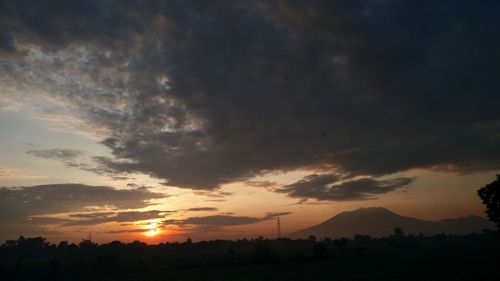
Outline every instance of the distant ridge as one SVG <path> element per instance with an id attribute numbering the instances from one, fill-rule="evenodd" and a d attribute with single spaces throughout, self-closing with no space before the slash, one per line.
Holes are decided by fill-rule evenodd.
<path id="1" fill-rule="evenodd" d="M 360 234 L 369 235 L 375 237 L 381 237 L 391 235 L 395 227 L 401 227 L 406 234 L 417 234 L 422 233 L 426 235 L 432 235 L 441 233 L 452 234 L 466 234 L 476 232 L 480 232 L 484 229 L 495 229 L 494 224 L 483 218 L 478 216 L 471 216 L 440 220 L 435 222 L 423 220 L 411 217 L 402 216 L 385 208 L 379 207 L 372 207 L 368 208 L 361 208 L 353 211 L 343 212 L 327 220 L 322 223 L 299 231 L 288 236 L 292 238 L 304 238 L 313 235 L 319 238 L 328 237 L 334 238 L 339 237 L 352 237 L 356 234 Z"/>

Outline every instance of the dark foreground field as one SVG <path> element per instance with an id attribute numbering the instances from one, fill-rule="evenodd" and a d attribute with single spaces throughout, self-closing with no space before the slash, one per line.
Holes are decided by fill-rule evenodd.
<path id="1" fill-rule="evenodd" d="M 308 240 L 294 240 L 282 239 L 272 240 L 260 239 L 229 241 L 222 240 L 193 243 L 189 241 L 182 243 L 169 243 L 150 246 L 137 242 L 126 244 L 119 242 L 97 245 L 85 240 L 78 245 L 62 243 L 58 245 L 50 245 L 40 238 L 28 238 L 5 242 L 0 251 L 2 280 L 218 280 L 399 280 L 499 280 L 500 256 L 500 238 L 498 233 L 487 232 L 480 234 L 473 234 L 465 236 L 452 236 L 440 235 L 431 237 L 395 235 L 386 238 L 374 239 L 367 236 L 358 236 L 353 239 L 317 240 L 313 237 Z"/>

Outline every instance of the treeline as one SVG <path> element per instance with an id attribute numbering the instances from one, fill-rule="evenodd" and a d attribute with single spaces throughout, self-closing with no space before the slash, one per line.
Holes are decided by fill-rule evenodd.
<path id="1" fill-rule="evenodd" d="M 216 240 L 193 242 L 189 239 L 183 242 L 165 243 L 151 245 L 138 241 L 127 243 L 116 241 L 99 245 L 89 240 L 82 240 L 78 245 L 64 241 L 57 244 L 48 243 L 44 237 L 25 238 L 21 236 L 16 240 L 9 240 L 0 246 L 0 268 L 2 275 L 14 280 L 17 276 L 46 276 L 50 279 L 56 279 L 61 276 L 111 276 L 117 273 L 199 268 L 208 267 L 223 267 L 291 263 L 303 263 L 351 257 L 376 256 L 408 254 L 428 254 L 430 249 L 434 252 L 451 253 L 455 251 L 495 251 L 497 254 L 500 249 L 500 232 L 488 231 L 460 236 L 442 234 L 428 237 L 423 235 L 405 235 L 402 229 L 397 228 L 392 235 L 382 238 L 376 238 L 365 235 L 357 235 L 352 238 L 342 238 L 334 239 L 313 237 L 294 240 L 286 238 L 274 239 L 265 239 L 261 237 L 254 239 L 226 240 Z"/>

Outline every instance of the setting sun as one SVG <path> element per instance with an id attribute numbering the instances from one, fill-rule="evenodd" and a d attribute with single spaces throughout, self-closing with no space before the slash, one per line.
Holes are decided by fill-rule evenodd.
<path id="1" fill-rule="evenodd" d="M 156 229 L 152 229 L 150 230 L 146 232 L 145 231 L 145 235 L 149 237 L 155 236 L 160 232 Z"/>
<path id="2" fill-rule="evenodd" d="M 146 236 L 151 237 L 158 235 L 160 232 L 159 227 L 158 229 L 158 224 L 155 222 L 150 222 L 152 223 L 148 224 L 147 229 L 150 229 L 144 233 Z"/>

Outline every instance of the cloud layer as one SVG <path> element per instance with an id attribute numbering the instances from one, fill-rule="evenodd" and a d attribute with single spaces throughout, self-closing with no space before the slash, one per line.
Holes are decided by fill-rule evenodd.
<path id="1" fill-rule="evenodd" d="M 99 164 L 115 172 L 142 172 L 165 180 L 170 185 L 198 189 L 215 189 L 222 184 L 247 179 L 265 172 L 304 169 L 341 173 L 346 177 L 365 176 L 377 177 L 413 168 L 428 168 L 467 172 L 498 168 L 500 156 L 500 104 L 498 72 L 500 41 L 497 28 L 500 24 L 500 4 L 494 0 L 476 1 L 363 0 L 349 1 L 221 1 L 206 3 L 202 1 L 20 1 L 2 0 L 0 4 L 0 84 L 3 101 L 33 104 L 39 114 L 61 118 L 98 134 L 116 158 L 100 158 Z M 409 184 L 410 179 L 375 180 L 352 180 L 330 188 L 331 179 L 309 178 L 281 190 L 291 196 L 331 200 L 365 199 Z"/>
<path id="2" fill-rule="evenodd" d="M 5 187 L 0 187 L 0 214 L 2 221 L 8 221 L 22 219 L 35 215 L 45 215 L 78 211 L 93 207 L 125 209 L 133 209 L 142 208 L 150 205 L 149 200 L 167 197 L 164 194 L 152 192 L 146 189 L 117 189 L 105 186 L 91 186 L 80 184 L 54 184 L 52 185 L 46 185 L 22 187 L 11 188 Z"/>
<path id="3" fill-rule="evenodd" d="M 202 226 L 217 227 L 252 224 L 255 223 L 276 218 L 276 217 L 290 214 L 290 212 L 281 212 L 279 213 L 269 213 L 262 217 L 235 216 L 231 215 L 217 215 L 194 217 L 189 217 L 185 219 L 181 219 L 177 220 L 173 219 L 165 220 L 163 223 L 166 225 L 187 225 Z"/>
<path id="4" fill-rule="evenodd" d="M 80 150 L 72 149 L 68 149 L 56 148 L 54 149 L 43 149 L 33 150 L 27 151 L 27 153 L 36 157 L 55 160 L 59 161 L 63 163 L 68 167 L 75 167 L 87 171 L 93 172 L 99 174 L 106 174 L 113 175 L 117 172 L 113 170 L 106 167 L 102 162 L 107 160 L 99 156 L 90 156 L 85 152 Z"/>
<path id="5" fill-rule="evenodd" d="M 218 209 L 214 207 L 193 207 L 195 208 L 190 208 L 186 210 L 189 212 L 206 211 L 217 211 Z"/>
<path id="6" fill-rule="evenodd" d="M 168 214 L 173 212 L 171 211 L 150 210 L 152 211 L 132 211 L 112 213 L 92 213 L 78 214 L 70 215 L 70 217 L 77 218 L 85 218 L 81 220 L 68 220 L 63 226 L 95 225 L 110 222 L 133 222 L 145 220 L 158 219 L 164 218 Z"/>
<path id="7" fill-rule="evenodd" d="M 339 181 L 341 178 L 337 175 L 326 174 L 322 175 L 313 174 L 308 176 L 301 180 L 283 187 L 276 190 L 277 192 L 286 193 L 288 196 L 298 198 L 311 198 L 319 200 L 344 201 L 351 200 L 362 200 L 373 199 L 375 195 L 386 193 L 405 187 L 414 181 L 414 179 L 401 177 L 387 180 L 378 180 L 371 178 L 366 178 L 344 181 Z"/>
<path id="8" fill-rule="evenodd" d="M 117 189 L 106 186 L 91 186 L 80 184 L 55 184 L 45 185 L 9 188 L 11 187 L 0 187 L 0 233 L 4 236 L 25 234 L 43 234 L 45 230 L 41 226 L 50 224 L 67 225 L 87 225 L 108 222 L 122 222 L 164 217 L 163 212 L 157 211 L 146 211 L 82 213 L 73 215 L 74 220 L 47 216 L 50 215 L 85 211 L 89 209 L 137 209 L 149 206 L 152 199 L 165 198 L 165 194 L 153 192 L 145 188 L 133 189 Z"/>
<path id="9" fill-rule="evenodd" d="M 30 233 L 40 225 L 66 222 L 66 219 L 61 218 L 39 217 L 39 216 L 82 211 L 88 208 L 101 208 L 134 209 L 143 208 L 150 205 L 149 200 L 167 197 L 164 194 L 152 192 L 146 189 L 116 189 L 106 186 L 91 186 L 80 184 L 55 184 L 51 185 L 46 185 L 19 187 L 14 188 L 0 187 L 0 224 L 4 232 L 15 231 L 19 234 L 20 229 L 24 229 L 26 234 Z M 93 220 L 101 220 L 107 218 L 101 217 L 87 218 Z M 122 219 L 125 214 L 118 215 L 114 220 Z M 17 226 L 12 229 L 9 228 L 13 225 Z"/>

